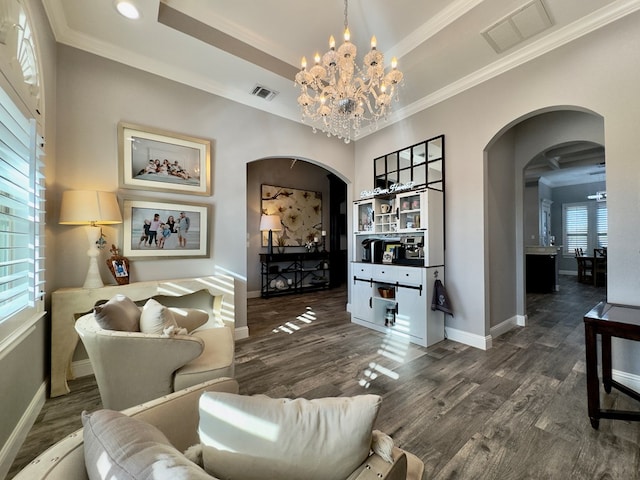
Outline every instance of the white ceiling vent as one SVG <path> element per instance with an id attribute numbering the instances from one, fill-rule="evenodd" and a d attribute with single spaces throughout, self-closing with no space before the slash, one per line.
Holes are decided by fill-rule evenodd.
<path id="1" fill-rule="evenodd" d="M 511 48 L 521 42 L 543 31 L 552 26 L 552 22 L 544 7 L 542 0 L 532 0 L 526 4 L 495 23 L 480 33 L 497 53 L 501 53 Z"/>
<path id="2" fill-rule="evenodd" d="M 272 100 L 278 93 L 278 92 L 269 89 L 265 87 L 260 85 L 256 85 L 253 89 L 251 93 L 253 95 L 264 99 L 268 101 Z"/>

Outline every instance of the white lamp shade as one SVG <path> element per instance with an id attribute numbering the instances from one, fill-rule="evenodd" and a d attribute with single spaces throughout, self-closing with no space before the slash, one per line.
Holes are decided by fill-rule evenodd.
<path id="1" fill-rule="evenodd" d="M 278 231 L 282 230 L 281 219 L 279 215 L 262 215 L 260 223 L 260 231 L 267 231 L 269 230 L 274 231 Z"/>
<path id="2" fill-rule="evenodd" d="M 67 225 L 98 225 L 117 224 L 122 223 L 122 218 L 115 193 L 111 192 L 91 191 L 78 190 L 76 191 L 64 191 L 62 197 L 59 223 Z"/>

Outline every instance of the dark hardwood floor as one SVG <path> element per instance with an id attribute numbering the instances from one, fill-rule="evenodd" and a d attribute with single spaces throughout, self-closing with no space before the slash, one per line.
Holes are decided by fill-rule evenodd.
<path id="1" fill-rule="evenodd" d="M 599 431 L 593 430 L 587 417 L 584 348 L 583 314 L 606 296 L 604 288 L 578 284 L 575 277 L 561 277 L 560 293 L 527 295 L 528 327 L 515 329 L 494 340 L 492 349 L 484 351 L 446 340 L 427 349 L 406 343 L 397 337 L 384 335 L 351 323 L 346 309 L 346 289 L 337 289 L 305 295 L 248 300 L 250 338 L 236 342 L 236 377 L 244 394 L 262 393 L 275 397 L 304 397 L 341 396 L 375 392 L 384 398 L 376 427 L 392 436 L 397 444 L 419 456 L 425 463 L 425 479 L 640 479 L 640 422 L 601 420 Z M 72 381 L 72 394 L 48 400 L 21 451 L 9 476 L 57 439 L 80 426 L 79 414 L 82 409 L 92 410 L 101 407 L 93 376 Z M 635 410 L 640 408 L 638 403 L 615 391 L 602 395 L 604 406 Z"/>

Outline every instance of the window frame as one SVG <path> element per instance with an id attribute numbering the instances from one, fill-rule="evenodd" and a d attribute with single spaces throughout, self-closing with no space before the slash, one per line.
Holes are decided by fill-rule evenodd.
<path id="1" fill-rule="evenodd" d="M 591 255 L 595 248 L 599 248 L 606 247 L 608 243 L 608 211 L 606 201 L 595 202 L 593 201 L 585 201 L 581 202 L 571 202 L 562 204 L 562 229 L 564 252 L 565 256 L 575 256 L 575 248 L 583 248 L 583 252 L 587 255 Z M 569 211 L 576 208 L 585 209 L 586 229 L 585 233 L 569 233 L 567 223 L 567 216 Z M 586 241 L 584 246 L 575 244 L 577 243 L 568 239 L 573 236 L 583 236 Z M 604 215 L 601 214 L 604 210 Z"/>

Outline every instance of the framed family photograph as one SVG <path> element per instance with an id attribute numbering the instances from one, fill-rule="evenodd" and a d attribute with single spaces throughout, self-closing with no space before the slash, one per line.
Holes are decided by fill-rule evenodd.
<path id="1" fill-rule="evenodd" d="M 118 126 L 119 168 L 120 187 L 125 188 L 184 193 L 199 195 L 211 195 L 211 141 L 164 131 L 150 127 L 146 127 L 120 122 Z"/>
<path id="2" fill-rule="evenodd" d="M 130 258 L 183 257 L 208 257 L 208 229 L 209 207 L 205 205 L 199 205 L 179 203 L 168 203 L 160 201 L 124 200 L 124 226 L 123 255 Z"/>

